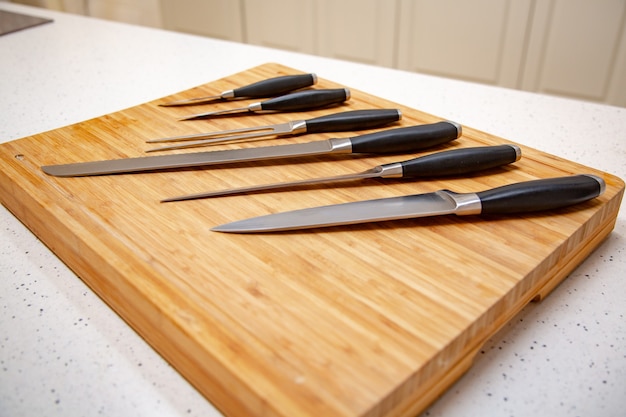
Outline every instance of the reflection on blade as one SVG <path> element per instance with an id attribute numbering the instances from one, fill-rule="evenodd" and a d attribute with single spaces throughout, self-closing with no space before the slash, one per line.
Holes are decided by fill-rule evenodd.
<path id="1" fill-rule="evenodd" d="M 309 179 L 287 182 L 277 183 L 262 185 L 256 185 L 244 187 L 222 190 L 177 196 L 161 200 L 163 202 L 168 202 L 179 201 L 222 196 L 239 194 L 253 192 L 263 191 L 275 189 L 327 183 L 332 182 L 336 182 L 349 181 L 358 179 L 375 178 L 380 176 L 382 170 L 378 168 L 373 169 L 362 173 L 341 175 L 332 177 Z"/>
<path id="2" fill-rule="evenodd" d="M 210 230 L 221 232 L 242 233 L 269 232 L 353 224 L 377 221 L 382 221 L 450 214 L 455 212 L 457 205 L 456 201 L 446 192 L 439 191 L 433 193 L 372 200 L 318 207 L 274 214 L 247 219 L 214 227 Z"/>

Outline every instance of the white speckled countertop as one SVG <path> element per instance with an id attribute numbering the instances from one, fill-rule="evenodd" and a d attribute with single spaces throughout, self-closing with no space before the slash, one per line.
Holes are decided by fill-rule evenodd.
<path id="1" fill-rule="evenodd" d="M 0 2 L 0 9 L 53 18 L 55 22 L 0 37 L 0 141 L 5 142 L 130 107 L 268 62 L 278 62 L 491 133 L 626 178 L 626 109 L 563 99 L 245 45 L 74 16 Z M 220 416 L 219 412 L 176 372 L 5 208 L 0 206 L 0 416 Z M 625 416 L 626 404 L 626 213 L 622 208 L 614 231 L 604 243 L 545 300 L 528 306 L 485 345 L 473 368 L 424 413 L 429 416 Z"/>

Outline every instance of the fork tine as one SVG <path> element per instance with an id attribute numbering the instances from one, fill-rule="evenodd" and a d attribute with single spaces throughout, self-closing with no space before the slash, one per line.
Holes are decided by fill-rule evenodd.
<path id="1" fill-rule="evenodd" d="M 146 150 L 146 152 L 151 152 L 186 148 L 202 146 L 211 144 L 237 140 L 248 139 L 272 135 L 281 135 L 281 131 L 276 133 L 276 129 L 265 129 L 272 131 L 265 133 L 256 132 L 250 133 L 245 133 L 237 135 L 200 140 L 159 147 Z M 282 132 L 284 134 L 289 132 Z"/>
<path id="2" fill-rule="evenodd" d="M 266 126 L 252 127 L 214 132 L 210 132 L 188 135 L 164 138 L 148 140 L 145 142 L 149 143 L 172 142 L 193 140 L 205 138 L 219 138 L 240 133 L 249 132 L 258 132 L 253 134 L 258 136 L 275 134 L 283 132 L 285 128 L 288 128 L 288 123 L 284 123 L 282 124 L 272 125 Z M 224 138 L 224 140 L 230 140 L 230 138 Z M 248 137 L 254 137 L 253 135 Z"/>

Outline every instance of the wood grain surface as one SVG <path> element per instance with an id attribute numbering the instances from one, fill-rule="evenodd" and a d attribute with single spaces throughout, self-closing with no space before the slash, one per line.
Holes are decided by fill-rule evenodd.
<path id="1" fill-rule="evenodd" d="M 512 142 L 465 126 L 462 137 L 448 145 L 411 155 L 345 155 L 226 165 L 212 168 L 63 179 L 43 174 L 40 165 L 143 156 L 148 139 L 304 119 L 333 112 L 372 108 L 399 108 L 405 117 L 390 128 L 439 121 L 437 117 L 354 90 L 350 101 L 341 106 L 308 112 L 234 116 L 180 123 L 176 118 L 199 112 L 250 104 L 249 100 L 191 107 L 163 108 L 157 103 L 212 94 L 270 77 L 305 72 L 270 63 L 153 102 L 1 145 L 0 198 L 5 205 L 167 360 L 227 416 L 415 416 L 467 370 L 482 344 L 531 300 L 545 296 L 608 235 L 614 226 L 625 184 L 614 176 L 521 145 L 523 158 L 510 166 L 462 178 L 429 179 L 424 181 L 377 180 L 163 204 L 162 198 L 223 188 L 357 172 L 381 164 L 448 149 Z M 285 233 L 241 235 L 210 232 L 210 227 L 235 220 L 287 210 L 359 200 L 427 192 L 445 188 L 460 192 L 474 192 L 509 183 L 588 172 L 603 177 L 608 185 L 603 196 L 572 208 L 521 216 L 462 217 L 450 216 L 376 223 Z M 261 140 L 215 146 L 215 150 L 355 136 L 366 132 L 345 132 Z M 316 88 L 351 87 L 337 85 L 320 74 Z M 206 147 L 173 152 L 198 152 Z"/>

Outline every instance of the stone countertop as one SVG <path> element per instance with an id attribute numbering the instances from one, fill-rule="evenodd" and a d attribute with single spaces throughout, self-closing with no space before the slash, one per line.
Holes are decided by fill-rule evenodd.
<path id="1" fill-rule="evenodd" d="M 0 36 L 0 141 L 6 142 L 131 107 L 268 62 L 277 62 L 466 125 L 626 178 L 626 109 L 499 88 L 413 73 L 123 24 L 0 2 L 0 9 L 55 19 L 52 23 Z M 68 416 L 91 415 L 120 416 L 217 416 L 222 415 L 166 362 L 4 207 L 0 207 L 0 416 Z M 626 405 L 626 216 L 622 208 L 614 232 L 543 302 L 530 304 L 486 344 L 471 369 L 423 414 L 430 416 L 466 416 L 481 415 L 622 416 Z"/>

